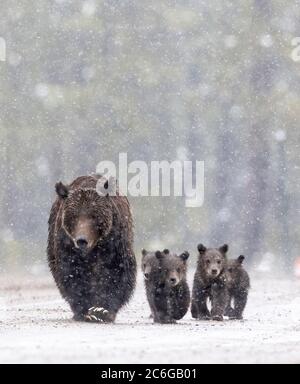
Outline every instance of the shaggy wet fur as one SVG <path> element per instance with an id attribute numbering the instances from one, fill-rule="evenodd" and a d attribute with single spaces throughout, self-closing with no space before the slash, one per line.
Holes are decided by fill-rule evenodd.
<path id="1" fill-rule="evenodd" d="M 51 271 L 62 296 L 67 300 L 74 314 L 75 320 L 107 322 L 113 322 L 119 310 L 131 299 L 136 283 L 136 261 L 133 249 L 133 223 L 128 199 L 120 196 L 112 197 L 99 195 L 96 191 L 96 186 L 101 175 L 79 177 L 69 186 L 65 186 L 61 183 L 57 184 L 56 189 L 58 197 L 52 208 L 49 221 L 48 260 Z M 88 249 L 78 247 L 73 236 L 77 229 L 78 220 L 83 217 L 89 224 L 90 232 Z"/>
<path id="2" fill-rule="evenodd" d="M 191 309 L 193 318 L 200 320 L 210 320 L 223 321 L 223 318 L 226 306 L 228 302 L 228 291 L 226 283 L 226 277 L 225 273 L 227 260 L 226 255 L 228 251 L 228 246 L 226 245 L 217 249 L 208 249 L 201 244 L 198 247 L 199 254 L 197 270 L 194 279 L 192 302 L 192 307 Z M 208 300 L 211 300 L 211 312 L 208 308 Z"/>
<path id="3" fill-rule="evenodd" d="M 243 319 L 243 315 L 248 299 L 248 295 L 250 287 L 250 278 L 247 272 L 243 267 L 243 263 L 245 258 L 244 256 L 240 256 L 237 260 L 229 260 L 227 264 L 226 273 L 227 286 L 229 293 L 228 304 L 226 310 L 225 315 L 232 319 L 236 319 L 239 320 Z"/>

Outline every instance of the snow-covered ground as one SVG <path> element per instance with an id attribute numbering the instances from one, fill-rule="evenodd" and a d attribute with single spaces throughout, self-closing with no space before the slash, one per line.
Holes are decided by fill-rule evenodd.
<path id="1" fill-rule="evenodd" d="M 0 281 L 0 363 L 148 363 L 300 363 L 300 281 L 268 280 L 257 279 L 252 282 L 252 290 L 244 321 L 218 323 L 212 322 L 196 322 L 188 315 L 176 325 L 153 325 L 149 317 L 149 311 L 144 292 L 142 280 L 140 281 L 134 298 L 128 307 L 121 312 L 115 325 L 100 325 L 76 323 L 71 320 L 71 314 L 68 307 L 60 297 L 51 281 L 19 284 L 15 281 L 6 282 Z"/>

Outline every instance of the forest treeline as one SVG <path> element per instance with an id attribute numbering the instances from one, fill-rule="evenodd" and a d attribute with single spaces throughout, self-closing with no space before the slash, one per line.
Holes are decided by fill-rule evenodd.
<path id="1" fill-rule="evenodd" d="M 274 253 L 281 268 L 289 268 L 292 260 L 299 255 L 299 176 L 300 64 L 292 59 L 292 39 L 300 34 L 300 8 L 298 2 L 282 0 L 210 1 L 188 0 L 167 1 L 155 0 L 42 0 L 34 3 L 28 0 L 1 0 L 0 35 L 7 41 L 7 62 L 0 62 L 0 162 L 1 178 L 0 201 L 0 265 L 4 271 L 9 268 L 34 269 L 35 265 L 45 261 L 48 215 L 54 196 L 54 186 L 57 181 L 71 182 L 75 177 L 95 171 L 98 163 L 103 160 L 118 161 L 119 152 L 127 153 L 130 161 L 175 160 L 183 157 L 193 161 L 205 161 L 205 203 L 202 208 L 187 209 L 183 198 L 133 198 L 131 202 L 135 219 L 136 249 L 168 247 L 178 251 L 187 249 L 195 254 L 198 242 L 218 246 L 225 242 L 231 244 L 233 257 L 243 253 L 254 263 L 258 263 L 266 252 Z"/>

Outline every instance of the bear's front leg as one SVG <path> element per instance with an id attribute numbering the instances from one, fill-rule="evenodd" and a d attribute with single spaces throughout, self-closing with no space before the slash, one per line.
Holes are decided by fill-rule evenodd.
<path id="1" fill-rule="evenodd" d="M 169 292 L 167 288 L 162 286 L 161 287 L 157 287 L 154 294 L 154 322 L 156 323 L 167 324 L 171 324 L 176 322 L 172 316 L 172 309 L 170 306 L 170 301 Z"/>
<path id="2" fill-rule="evenodd" d="M 223 321 L 224 319 L 223 317 L 225 312 L 226 306 L 228 302 L 228 292 L 227 287 L 223 285 L 213 284 L 212 289 L 212 312 L 211 310 L 212 319 L 216 321 Z"/>
<path id="3" fill-rule="evenodd" d="M 224 315 L 230 318 L 233 316 L 234 316 L 235 311 L 234 310 L 232 307 L 232 302 L 233 298 L 232 295 L 229 295 L 228 300 L 227 307 L 226 305 L 225 313 Z"/>
<path id="4" fill-rule="evenodd" d="M 185 283 L 180 286 L 180 287 L 175 290 L 176 294 L 174 304 L 173 316 L 175 320 L 181 320 L 186 314 L 190 306 L 191 299 L 190 294 L 190 292 L 187 284 Z"/>
<path id="5" fill-rule="evenodd" d="M 192 317 L 199 320 L 209 320 L 211 319 L 211 315 L 209 310 L 208 309 L 207 305 L 208 295 L 209 297 L 208 292 L 204 289 L 199 288 L 197 291 L 195 290 L 193 295 L 192 306 L 192 310 L 191 308 L 192 313 Z"/>
<path id="6" fill-rule="evenodd" d="M 154 320 L 155 323 L 164 324 L 175 324 L 176 322 L 176 320 L 171 317 L 167 314 L 158 312 L 155 317 Z"/>
<path id="7" fill-rule="evenodd" d="M 88 310 L 90 306 L 88 302 L 88 301 L 83 300 L 82 296 L 78 298 L 74 298 L 71 300 L 69 300 L 69 303 L 72 311 L 74 315 L 73 318 L 74 321 L 78 321 L 80 322 L 85 321 L 85 317 L 88 313 Z"/>
<path id="8" fill-rule="evenodd" d="M 223 315 L 232 319 L 233 317 L 234 319 L 235 314 L 235 310 L 230 306 L 229 306 L 225 309 L 225 314 Z"/>

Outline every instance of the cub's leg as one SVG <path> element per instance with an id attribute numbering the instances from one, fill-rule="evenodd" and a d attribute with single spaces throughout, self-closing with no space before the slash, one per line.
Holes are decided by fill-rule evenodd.
<path id="1" fill-rule="evenodd" d="M 161 287 L 160 287 L 156 289 L 154 297 L 154 309 L 155 307 L 154 316 L 154 322 L 164 324 L 170 324 L 175 323 L 175 321 L 172 315 L 172 311 L 169 293 L 165 288 Z"/>
<path id="2" fill-rule="evenodd" d="M 227 305 L 225 310 L 225 314 L 224 315 L 231 318 L 233 315 L 234 317 L 234 309 L 232 308 L 232 304 L 233 296 L 231 295 L 229 295 L 229 297 Z"/>
<path id="3" fill-rule="evenodd" d="M 213 320 L 218 321 L 223 321 L 224 319 L 223 317 L 225 312 L 226 306 L 228 302 L 228 292 L 226 287 L 217 285 L 213 285 L 212 290 L 212 309 L 211 313 Z"/>
<path id="4" fill-rule="evenodd" d="M 229 316 L 233 319 L 242 320 L 244 311 L 247 304 L 248 296 L 248 292 L 239 292 L 234 298 L 234 310 L 232 316 Z"/>
<path id="5" fill-rule="evenodd" d="M 207 305 L 208 297 L 209 297 L 208 292 L 204 289 L 199 288 L 199 289 L 194 290 L 193 294 L 192 307 L 192 314 L 193 318 L 201 320 L 209 320 L 211 319 L 211 315 L 209 310 L 208 309 Z"/>
<path id="6" fill-rule="evenodd" d="M 191 300 L 190 293 L 189 289 L 187 284 L 184 284 L 183 286 L 176 290 L 175 296 L 174 305 L 173 315 L 175 320 L 180 320 L 185 316 L 189 309 Z"/>

